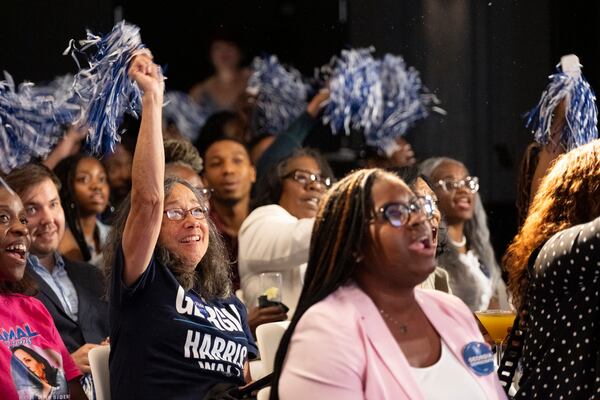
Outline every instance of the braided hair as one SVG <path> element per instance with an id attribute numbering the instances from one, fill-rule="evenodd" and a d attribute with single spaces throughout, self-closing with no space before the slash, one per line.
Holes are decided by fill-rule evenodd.
<path id="1" fill-rule="evenodd" d="M 365 242 L 369 237 L 367 233 L 369 220 L 373 207 L 371 193 L 374 182 L 386 176 L 397 177 L 380 169 L 364 169 L 353 172 L 338 182 L 325 194 L 314 223 L 304 284 L 296 311 L 280 343 L 275 359 L 271 394 L 270 399 L 278 399 L 278 385 L 289 344 L 298 322 L 307 310 L 343 285 L 348 283 L 358 265 L 356 261 L 357 256 L 365 246 Z"/>

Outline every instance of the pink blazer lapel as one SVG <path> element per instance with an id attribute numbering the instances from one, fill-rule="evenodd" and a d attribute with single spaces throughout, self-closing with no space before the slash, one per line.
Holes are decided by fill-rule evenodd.
<path id="1" fill-rule="evenodd" d="M 361 323 L 371 345 L 377 354 L 381 363 L 387 367 L 391 374 L 397 382 L 402 391 L 403 397 L 399 392 L 397 398 L 404 398 L 414 400 L 425 400 L 421 393 L 410 369 L 411 368 L 397 343 L 391 334 L 386 324 L 372 300 L 361 290 L 356 286 L 352 286 L 347 289 L 344 294 L 348 300 L 354 304 L 361 316 Z"/>

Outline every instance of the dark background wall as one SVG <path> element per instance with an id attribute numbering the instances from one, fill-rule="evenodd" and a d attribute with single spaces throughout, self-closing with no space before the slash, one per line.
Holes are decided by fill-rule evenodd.
<path id="1" fill-rule="evenodd" d="M 108 32 L 116 19 L 123 18 L 140 26 L 143 40 L 152 50 L 158 62 L 167 67 L 168 89 L 185 90 L 211 73 L 207 55 L 209 41 L 214 31 L 223 28 L 236 33 L 246 50 L 247 61 L 261 52 L 275 53 L 284 61 L 294 65 L 307 75 L 344 47 L 375 46 L 378 54 L 389 52 L 403 55 L 407 63 L 421 71 L 423 82 L 438 95 L 448 116 L 434 115 L 414 128 L 407 137 L 421 159 L 431 156 L 446 155 L 460 159 L 481 179 L 481 191 L 489 213 L 493 239 L 500 253 L 515 231 L 514 191 L 516 171 L 521 155 L 531 136 L 523 127 L 522 114 L 536 103 L 561 55 L 573 52 L 579 55 L 585 75 L 594 88 L 600 84 L 600 37 L 596 26 L 600 16 L 600 5 L 596 2 L 548 0 L 294 0 L 163 2 L 158 6 L 139 0 L 49 1 L 10 1 L 3 1 L 0 34 L 0 68 L 10 72 L 16 80 L 42 81 L 75 70 L 73 60 L 61 54 L 70 38 L 83 38 L 85 27 L 97 32 Z"/>

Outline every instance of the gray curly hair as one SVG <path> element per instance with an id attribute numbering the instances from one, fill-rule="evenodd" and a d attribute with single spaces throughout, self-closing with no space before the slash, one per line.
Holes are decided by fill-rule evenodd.
<path id="1" fill-rule="evenodd" d="M 186 290 L 193 289 L 206 299 L 223 298 L 229 297 L 232 293 L 230 272 L 225 245 L 211 220 L 207 218 L 209 229 L 209 241 L 207 251 L 195 270 L 190 273 L 186 273 L 177 256 L 158 244 L 156 246 L 154 254 L 158 262 L 170 269 L 178 281 Z M 131 198 L 129 194 L 121 205 L 116 215 L 112 229 L 104 248 L 104 270 L 107 282 L 111 280 L 117 250 L 122 242 L 124 228 L 131 206 Z M 165 197 L 167 197 L 175 184 L 183 185 L 192 191 L 201 204 L 206 202 L 201 193 L 187 181 L 174 177 L 166 177 L 164 186 Z"/>

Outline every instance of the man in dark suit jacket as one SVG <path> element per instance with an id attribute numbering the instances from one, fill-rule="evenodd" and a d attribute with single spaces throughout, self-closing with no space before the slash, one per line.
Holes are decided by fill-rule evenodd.
<path id="1" fill-rule="evenodd" d="M 89 264 L 71 261 L 63 257 L 57 250 L 65 231 L 65 219 L 59 196 L 60 182 L 52 172 L 43 165 L 28 164 L 11 172 L 6 178 L 7 183 L 18 193 L 24 205 L 28 221 L 28 228 L 32 238 L 26 271 L 37 282 L 39 291 L 36 297 L 42 301 L 52 316 L 58 331 L 77 365 L 85 374 L 90 372 L 88 356 L 89 350 L 107 340 L 108 331 L 108 311 L 106 302 L 102 301 L 103 289 L 103 280 L 100 271 L 95 267 Z"/>

